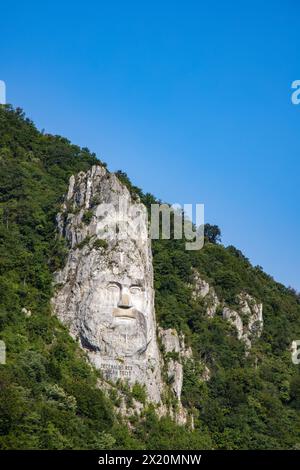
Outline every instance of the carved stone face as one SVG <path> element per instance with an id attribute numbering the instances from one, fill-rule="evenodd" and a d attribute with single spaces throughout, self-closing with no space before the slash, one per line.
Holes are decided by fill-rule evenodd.
<path id="1" fill-rule="evenodd" d="M 148 235 L 148 220 L 146 208 L 134 201 L 126 187 L 120 183 L 117 177 L 99 166 L 94 166 L 89 171 L 70 178 L 70 185 L 61 211 L 57 217 L 58 225 L 61 236 L 65 237 L 70 246 L 67 262 L 62 270 L 56 273 L 55 282 L 59 286 L 52 301 L 56 313 L 62 322 L 67 325 L 72 336 L 79 341 L 92 364 L 111 380 L 128 380 L 132 385 L 136 382 L 146 385 L 150 400 L 160 402 L 160 361 L 156 338 L 156 333 L 151 245 Z M 93 214 L 89 223 L 82 218 L 88 209 Z M 107 243 L 96 243 L 98 239 Z"/>
<path id="2" fill-rule="evenodd" d="M 80 330 L 82 343 L 87 347 L 96 351 L 100 351 L 103 356 L 114 358 L 123 357 L 132 357 L 137 358 L 146 350 L 151 337 L 148 321 L 151 293 L 149 288 L 146 287 L 144 279 L 130 278 L 126 277 L 122 278 L 107 273 L 99 279 L 95 280 L 95 284 L 90 290 Z"/>

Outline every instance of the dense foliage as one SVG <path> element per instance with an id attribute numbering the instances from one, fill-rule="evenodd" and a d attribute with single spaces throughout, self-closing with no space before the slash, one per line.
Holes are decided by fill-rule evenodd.
<path id="1" fill-rule="evenodd" d="M 142 418 L 132 417 L 130 428 L 115 415 L 116 397 L 108 397 L 96 386 L 97 374 L 88 364 L 82 352 L 56 318 L 51 315 L 52 272 L 63 264 L 66 252 L 65 245 L 55 239 L 55 217 L 70 175 L 100 162 L 87 148 L 80 148 L 61 137 L 40 133 L 19 109 L 14 110 L 8 106 L 0 106 L 0 337 L 7 345 L 7 365 L 0 365 L 0 449 L 126 448 L 177 449 L 213 448 L 287 449 L 300 447 L 300 381 L 299 366 L 292 365 L 289 348 L 292 340 L 300 338 L 300 298 L 294 291 L 277 283 L 259 267 L 253 267 L 239 250 L 220 245 L 220 229 L 215 226 L 205 226 L 206 243 L 201 251 L 186 251 L 182 240 L 158 240 L 153 243 L 157 315 L 162 327 L 174 327 L 185 333 L 188 344 L 192 346 L 196 361 L 186 361 L 184 373 L 183 404 L 195 414 L 195 432 L 177 426 L 168 418 L 158 419 L 150 405 Z M 230 326 L 218 314 L 211 320 L 204 315 L 204 305 L 191 299 L 191 267 L 196 268 L 228 305 L 234 305 L 237 294 L 243 290 L 264 303 L 264 333 L 254 344 L 250 355 L 246 357 L 243 346 Z M 156 199 L 132 185 L 124 172 L 118 172 L 119 177 L 148 207 Z M 203 361 L 211 369 L 211 379 L 205 383 L 201 378 Z M 142 390 L 135 388 L 131 395 L 142 402 L 145 398 Z"/>
<path id="2" fill-rule="evenodd" d="M 183 402 L 187 407 L 194 407 L 197 411 L 198 423 L 206 424 L 211 434 L 214 444 L 217 448 L 234 449 L 279 449 L 296 448 L 300 445 L 299 366 L 292 364 L 290 350 L 291 342 L 300 337 L 300 306 L 299 297 L 291 290 L 275 282 L 258 267 L 252 267 L 248 260 L 237 250 L 232 247 L 225 248 L 218 244 L 206 243 L 203 249 L 197 252 L 184 252 L 179 241 L 154 243 L 154 261 L 158 319 L 161 324 L 168 327 L 176 327 L 184 332 L 196 358 L 208 365 L 212 375 L 208 382 L 199 381 L 200 372 L 196 370 L 193 364 L 186 364 L 184 377 Z M 193 303 L 189 285 L 191 267 L 195 267 L 210 284 L 214 286 L 219 298 L 224 299 L 228 305 L 234 306 L 236 295 L 242 291 L 247 292 L 264 304 L 264 330 L 261 338 L 253 343 L 250 355 L 246 358 L 243 343 L 237 339 L 235 331 L 218 314 L 213 318 L 207 318 L 202 302 Z"/>

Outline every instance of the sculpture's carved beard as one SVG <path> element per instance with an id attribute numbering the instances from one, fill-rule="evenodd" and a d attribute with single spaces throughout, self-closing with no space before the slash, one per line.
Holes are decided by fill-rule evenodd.
<path id="1" fill-rule="evenodd" d="M 111 358 L 132 357 L 138 357 L 145 352 L 149 343 L 150 339 L 147 329 L 147 324 L 146 319 L 143 313 L 134 308 L 126 309 L 113 308 L 110 312 L 101 312 L 97 320 L 97 329 L 93 318 L 86 319 L 81 330 L 81 340 L 83 345 L 89 349 L 98 351 L 102 354 Z"/>

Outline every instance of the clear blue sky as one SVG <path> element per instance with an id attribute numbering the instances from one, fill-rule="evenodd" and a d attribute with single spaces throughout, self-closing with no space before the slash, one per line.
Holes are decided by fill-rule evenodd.
<path id="1" fill-rule="evenodd" d="M 136 185 L 171 203 L 206 203 L 206 220 L 221 226 L 224 244 L 233 244 L 278 280 L 300 290 L 299 152 L 300 148 L 300 106 L 291 105 L 291 82 L 300 78 L 300 5 L 297 0 L 241 1 L 111 1 L 59 2 L 55 1 L 4 2 L 1 6 L 0 79 L 7 81 L 7 102 L 22 107 L 41 129 L 66 136 L 75 143 L 89 147 L 114 170 L 125 170 Z"/>

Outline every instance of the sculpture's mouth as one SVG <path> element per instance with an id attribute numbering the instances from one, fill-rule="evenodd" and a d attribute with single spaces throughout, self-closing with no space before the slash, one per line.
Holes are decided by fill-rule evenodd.
<path id="1" fill-rule="evenodd" d="M 113 313 L 113 317 L 120 319 L 136 319 L 136 312 L 134 308 L 114 308 Z"/>

